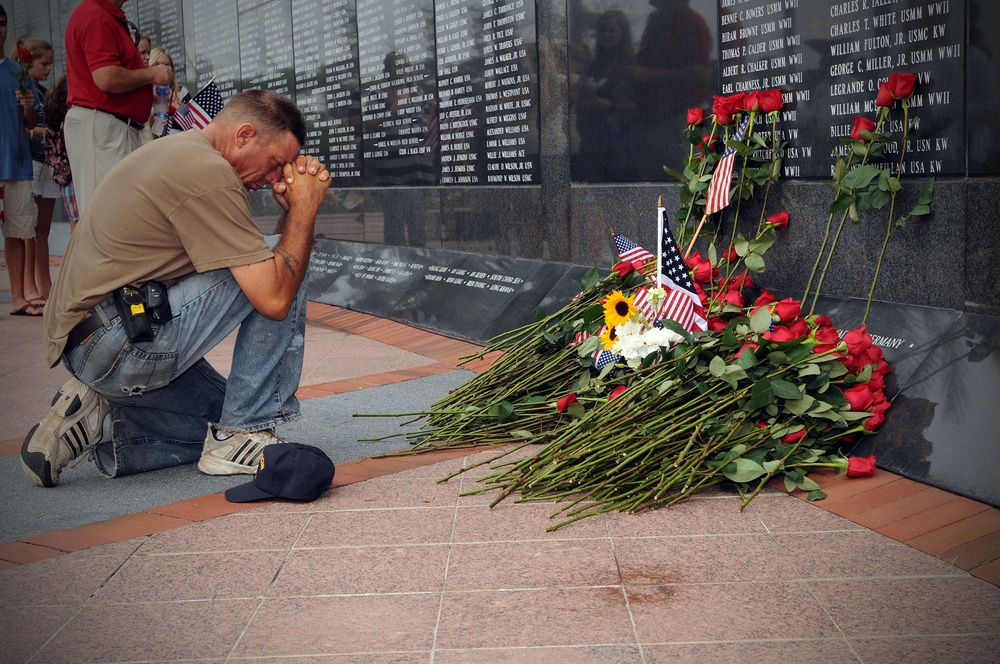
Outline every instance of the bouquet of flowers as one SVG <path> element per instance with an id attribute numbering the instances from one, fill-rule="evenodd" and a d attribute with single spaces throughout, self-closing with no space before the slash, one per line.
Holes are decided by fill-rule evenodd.
<path id="1" fill-rule="evenodd" d="M 890 405 L 884 392 L 889 366 L 863 325 L 842 335 L 827 316 L 804 311 L 799 299 L 777 299 L 753 277 L 764 271 L 763 255 L 789 223 L 788 212 L 766 213 L 767 197 L 780 172 L 777 112 L 781 107 L 780 91 L 760 91 L 716 100 L 711 130 L 703 136 L 704 110 L 689 113 L 688 135 L 692 148 L 682 172 L 672 171 L 681 181 L 680 228 L 689 249 L 683 257 L 660 208 L 658 222 L 661 244 L 655 256 L 628 238 L 611 232 L 620 259 L 607 274 L 592 269 L 579 284 L 580 294 L 559 311 L 493 339 L 478 357 L 502 351 L 490 368 L 417 415 L 424 425 L 408 435 L 414 452 L 440 448 L 518 443 L 485 462 L 494 470 L 476 491 L 497 491 L 494 505 L 516 492 L 521 499 L 563 502 L 553 516 L 562 518 L 550 530 L 591 515 L 615 510 L 631 512 L 669 506 L 721 481 L 733 483 L 745 506 L 769 483 L 780 477 L 787 491 L 804 490 L 812 501 L 826 497 L 809 473 L 821 467 L 859 477 L 874 474 L 875 457 L 846 457 L 839 447 L 879 428 Z M 855 209 L 881 202 L 868 184 L 883 181 L 893 202 L 899 179 L 837 165 L 835 210 L 843 210 L 846 196 Z M 757 227 L 749 239 L 736 228 L 740 204 L 764 191 Z M 862 130 L 847 149 L 871 154 L 872 144 L 887 139 L 872 128 Z M 709 217 L 736 202 L 729 239 Z M 753 125 L 761 112 L 772 120 L 765 136 Z M 539 448 L 527 456 L 510 461 L 510 454 L 532 444 Z M 707 257 L 692 251 L 699 236 L 708 241 Z M 735 159 L 743 162 L 733 181 Z"/>

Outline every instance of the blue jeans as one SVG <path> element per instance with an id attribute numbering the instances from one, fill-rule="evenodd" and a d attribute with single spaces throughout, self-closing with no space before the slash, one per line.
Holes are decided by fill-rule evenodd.
<path id="1" fill-rule="evenodd" d="M 299 418 L 299 404 L 295 396 L 302 370 L 306 305 L 305 288 L 301 288 L 285 320 L 271 320 L 255 311 L 228 269 L 184 276 L 168 290 L 173 319 L 163 325 L 153 323 L 154 341 L 133 343 L 128 340 L 120 318 L 94 332 L 87 341 L 63 353 L 63 363 L 76 377 L 106 398 L 111 404 L 112 435 L 95 448 L 98 470 L 109 478 L 198 461 L 210 422 L 223 428 L 260 431 Z M 239 326 L 228 382 L 203 357 Z"/>

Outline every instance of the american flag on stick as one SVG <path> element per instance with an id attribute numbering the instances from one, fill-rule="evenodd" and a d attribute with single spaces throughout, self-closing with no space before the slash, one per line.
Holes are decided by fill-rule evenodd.
<path id="1" fill-rule="evenodd" d="M 653 254 L 624 235 L 617 234 L 612 231 L 614 244 L 620 261 L 632 261 L 639 260 L 645 263 L 654 258 Z"/>
<path id="2" fill-rule="evenodd" d="M 673 235 L 664 218 L 664 207 L 658 207 L 658 223 L 661 227 L 661 242 L 659 262 L 658 281 L 667 294 L 658 314 L 658 318 L 665 318 L 676 321 L 683 329 L 690 331 L 705 331 L 707 327 L 704 308 L 692 282 L 688 268 L 683 259 Z"/>
<path id="3" fill-rule="evenodd" d="M 717 165 L 709 186 L 705 211 L 706 215 L 712 214 L 726 207 L 729 203 L 732 181 L 733 170 L 736 154 L 735 148 L 727 147 L 722 158 Z M 741 141 L 746 133 L 750 119 L 749 113 L 738 128 L 732 140 Z"/>
<path id="4" fill-rule="evenodd" d="M 214 78 L 207 84 L 186 103 L 182 105 L 174 115 L 174 124 L 183 131 L 191 129 L 202 129 L 207 126 L 223 107 L 224 102 Z"/>

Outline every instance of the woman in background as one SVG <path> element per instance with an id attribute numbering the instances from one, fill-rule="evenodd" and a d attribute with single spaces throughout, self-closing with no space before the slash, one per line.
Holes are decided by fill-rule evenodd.
<path id="1" fill-rule="evenodd" d="M 580 142 L 578 159 L 574 161 L 576 178 L 588 182 L 634 181 L 636 138 L 634 89 L 628 78 L 628 69 L 634 64 L 632 36 L 630 25 L 624 13 L 617 10 L 610 10 L 601 15 L 597 21 L 594 59 L 578 79 L 577 112 L 577 126 Z"/>

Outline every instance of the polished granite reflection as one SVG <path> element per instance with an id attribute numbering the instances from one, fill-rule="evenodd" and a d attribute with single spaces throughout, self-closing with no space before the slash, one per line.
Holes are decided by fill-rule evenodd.
<path id="1" fill-rule="evenodd" d="M 355 243 L 318 238 L 311 262 L 307 296 L 313 300 L 411 324 L 450 336 L 483 343 L 498 334 L 533 321 L 539 308 L 550 313 L 567 303 L 580 289 L 575 284 L 589 268 L 574 265 L 503 256 L 473 254 L 465 252 Z"/>

